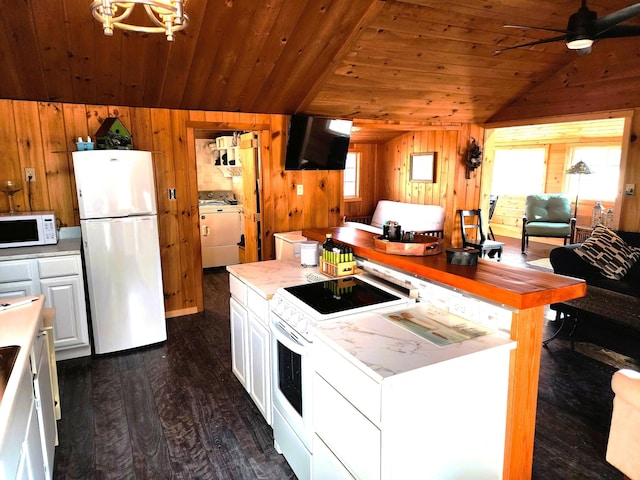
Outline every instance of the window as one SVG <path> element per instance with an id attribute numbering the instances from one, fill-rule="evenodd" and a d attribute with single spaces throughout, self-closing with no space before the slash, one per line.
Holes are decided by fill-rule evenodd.
<path id="1" fill-rule="evenodd" d="M 491 195 L 524 195 L 532 193 L 543 193 L 545 189 L 545 161 L 546 149 L 542 147 L 534 148 L 496 148 L 494 158 L 493 177 L 491 189 Z"/>
<path id="2" fill-rule="evenodd" d="M 604 201 L 615 201 L 617 193 L 620 174 L 621 145 L 603 145 L 601 146 L 576 146 L 571 149 L 567 169 L 581 160 L 585 162 L 592 173 L 588 175 L 565 175 L 567 191 L 579 193 L 580 199 L 586 199 Z"/>
<path id="3" fill-rule="evenodd" d="M 360 159 L 361 155 L 360 152 L 349 152 L 347 155 L 344 172 L 343 195 L 345 199 L 355 199 L 360 197 L 359 192 L 360 184 L 359 180 L 360 176 Z"/>

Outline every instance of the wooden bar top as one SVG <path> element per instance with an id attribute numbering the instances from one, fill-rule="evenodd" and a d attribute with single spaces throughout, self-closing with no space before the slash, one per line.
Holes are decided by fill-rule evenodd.
<path id="1" fill-rule="evenodd" d="M 479 259 L 476 266 L 451 265 L 447 263 L 445 250 L 441 254 L 430 256 L 407 256 L 387 254 L 374 249 L 374 238 L 380 235 L 350 227 L 334 227 L 303 229 L 302 234 L 309 239 L 324 243 L 327 233 L 331 233 L 335 241 L 352 247 L 357 256 L 381 263 L 470 293 L 504 305 L 519 309 L 528 308 L 566 301 L 584 296 L 586 292 L 586 283 L 580 279 L 504 264 L 491 259 Z"/>

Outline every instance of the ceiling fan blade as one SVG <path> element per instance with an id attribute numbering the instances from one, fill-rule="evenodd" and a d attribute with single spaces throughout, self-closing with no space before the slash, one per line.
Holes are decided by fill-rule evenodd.
<path id="1" fill-rule="evenodd" d="M 596 31 L 599 33 L 606 31 L 619 24 L 631 18 L 640 14 L 640 3 L 634 4 L 595 20 Z"/>
<path id="2" fill-rule="evenodd" d="M 559 41 L 565 41 L 566 37 L 564 34 L 560 36 L 554 37 L 527 43 L 514 46 L 501 49 L 494 51 L 494 54 L 498 54 L 505 51 L 524 47 L 531 46 Z"/>
<path id="3" fill-rule="evenodd" d="M 628 25 L 617 25 L 603 32 L 596 35 L 596 39 L 610 38 L 631 37 L 636 36 L 640 36 L 640 26 Z"/>
<path id="4" fill-rule="evenodd" d="M 503 25 L 504 28 L 530 29 L 533 29 L 547 31 L 559 33 L 568 33 L 566 30 L 558 29 L 543 27 L 532 26 L 518 25 Z"/>

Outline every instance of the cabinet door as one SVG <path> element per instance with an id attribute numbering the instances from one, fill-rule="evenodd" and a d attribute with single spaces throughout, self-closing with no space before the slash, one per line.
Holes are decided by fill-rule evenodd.
<path id="1" fill-rule="evenodd" d="M 46 474 L 46 478 L 51 478 L 51 473 L 53 470 L 53 464 L 56 434 L 56 427 L 54 413 L 54 405 L 52 391 L 48 347 L 47 333 L 44 331 L 35 338 L 34 351 L 37 356 L 34 360 L 37 367 L 34 373 L 34 386 L 35 400 L 41 441 L 41 445 Z"/>
<path id="2" fill-rule="evenodd" d="M 42 450 L 40 431 L 39 431 L 35 405 L 32 400 L 28 425 L 25 439 L 22 445 L 22 456 L 20 461 L 23 465 L 19 467 L 19 473 L 22 478 L 27 478 L 31 480 L 35 480 L 51 478 L 50 473 L 45 471 L 45 463 Z"/>
<path id="3" fill-rule="evenodd" d="M 230 298 L 230 317 L 232 361 L 232 371 L 240 381 L 247 391 L 249 391 L 249 386 L 248 353 L 247 342 L 248 328 L 248 315 L 246 309 L 233 298 Z"/>
<path id="4" fill-rule="evenodd" d="M 259 321 L 254 314 L 249 314 L 249 359 L 250 373 L 249 378 L 250 384 L 249 393 L 260 411 L 269 425 L 272 423 L 271 400 L 271 378 L 270 355 L 270 337 L 269 332 Z"/>
<path id="5" fill-rule="evenodd" d="M 75 347 L 84 346 L 90 349 L 84 294 L 84 288 L 81 276 L 70 276 L 40 279 L 40 288 L 42 293 L 46 298 L 46 306 L 56 308 L 56 319 L 54 329 L 54 343 L 57 351 Z"/>

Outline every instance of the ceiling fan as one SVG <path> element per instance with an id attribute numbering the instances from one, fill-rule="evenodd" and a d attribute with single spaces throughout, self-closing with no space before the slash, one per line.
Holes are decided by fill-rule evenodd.
<path id="1" fill-rule="evenodd" d="M 597 13 L 588 9 L 586 0 L 582 0 L 581 8 L 570 16 L 567 26 L 565 30 L 543 27 L 516 25 L 504 25 L 505 28 L 535 29 L 561 33 L 562 35 L 497 50 L 495 54 L 508 50 L 535 45 L 560 41 L 565 41 L 568 48 L 572 50 L 576 50 L 579 55 L 585 55 L 591 52 L 591 47 L 594 41 L 598 39 L 640 36 L 640 26 L 624 25 L 619 25 L 640 13 L 640 3 L 634 4 L 597 19 Z"/>

